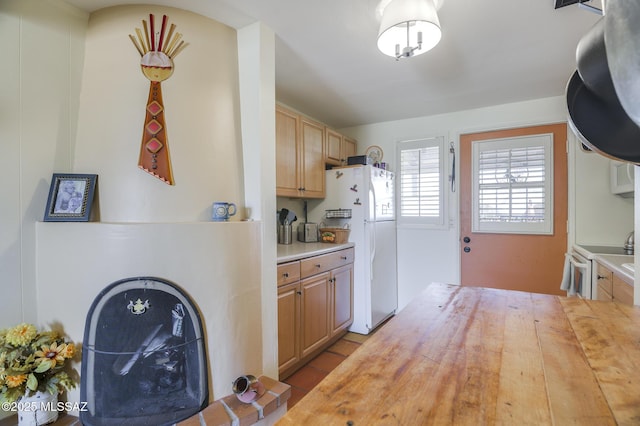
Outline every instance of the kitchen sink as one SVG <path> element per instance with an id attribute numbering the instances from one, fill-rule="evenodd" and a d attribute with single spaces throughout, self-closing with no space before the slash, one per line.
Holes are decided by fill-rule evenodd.
<path id="1" fill-rule="evenodd" d="M 620 266 L 629 270 L 633 273 L 635 272 L 635 264 L 633 263 L 624 263 Z"/>

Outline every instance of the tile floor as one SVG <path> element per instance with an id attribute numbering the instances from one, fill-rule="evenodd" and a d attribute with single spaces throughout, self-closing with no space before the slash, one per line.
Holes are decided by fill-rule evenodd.
<path id="1" fill-rule="evenodd" d="M 283 381 L 291 386 L 291 396 L 288 402 L 288 409 L 290 409 L 335 368 L 358 348 L 370 335 L 367 336 L 354 333 L 347 333 L 346 335 L 299 370 Z"/>

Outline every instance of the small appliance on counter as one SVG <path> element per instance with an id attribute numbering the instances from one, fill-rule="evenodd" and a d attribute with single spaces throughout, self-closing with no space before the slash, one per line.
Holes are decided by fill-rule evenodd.
<path id="1" fill-rule="evenodd" d="M 307 243 L 312 242 L 318 242 L 319 239 L 318 234 L 318 226 L 316 223 L 312 223 L 308 222 L 308 216 L 307 218 L 308 210 L 307 202 L 305 199 L 303 208 L 304 210 L 304 219 L 306 220 L 298 225 L 298 241 Z"/>
<path id="2" fill-rule="evenodd" d="M 304 222 L 299 224 L 297 228 L 298 232 L 298 241 L 307 243 L 310 242 L 318 242 L 318 225 L 315 223 Z"/>

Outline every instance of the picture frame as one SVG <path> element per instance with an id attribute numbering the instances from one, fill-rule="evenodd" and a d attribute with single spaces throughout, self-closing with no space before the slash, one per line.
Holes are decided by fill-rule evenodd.
<path id="1" fill-rule="evenodd" d="M 44 218 L 44 222 L 51 221 L 70 221 L 85 222 L 89 221 L 97 182 L 97 174 L 73 174 L 53 173 Z"/>

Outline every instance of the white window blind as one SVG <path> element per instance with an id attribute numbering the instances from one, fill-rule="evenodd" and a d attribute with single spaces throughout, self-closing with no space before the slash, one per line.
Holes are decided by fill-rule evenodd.
<path id="1" fill-rule="evenodd" d="M 442 156 L 443 144 L 443 138 L 434 138 L 421 140 L 398 142 L 398 157 L 400 161 L 399 182 L 399 203 L 398 224 L 419 224 L 442 225 L 444 216 L 443 183 L 443 160 Z"/>
<path id="2" fill-rule="evenodd" d="M 552 232 L 552 184 L 553 180 L 552 143 L 552 135 L 536 135 L 516 138 L 473 142 L 474 196 L 474 232 L 489 232 L 549 234 Z"/>

